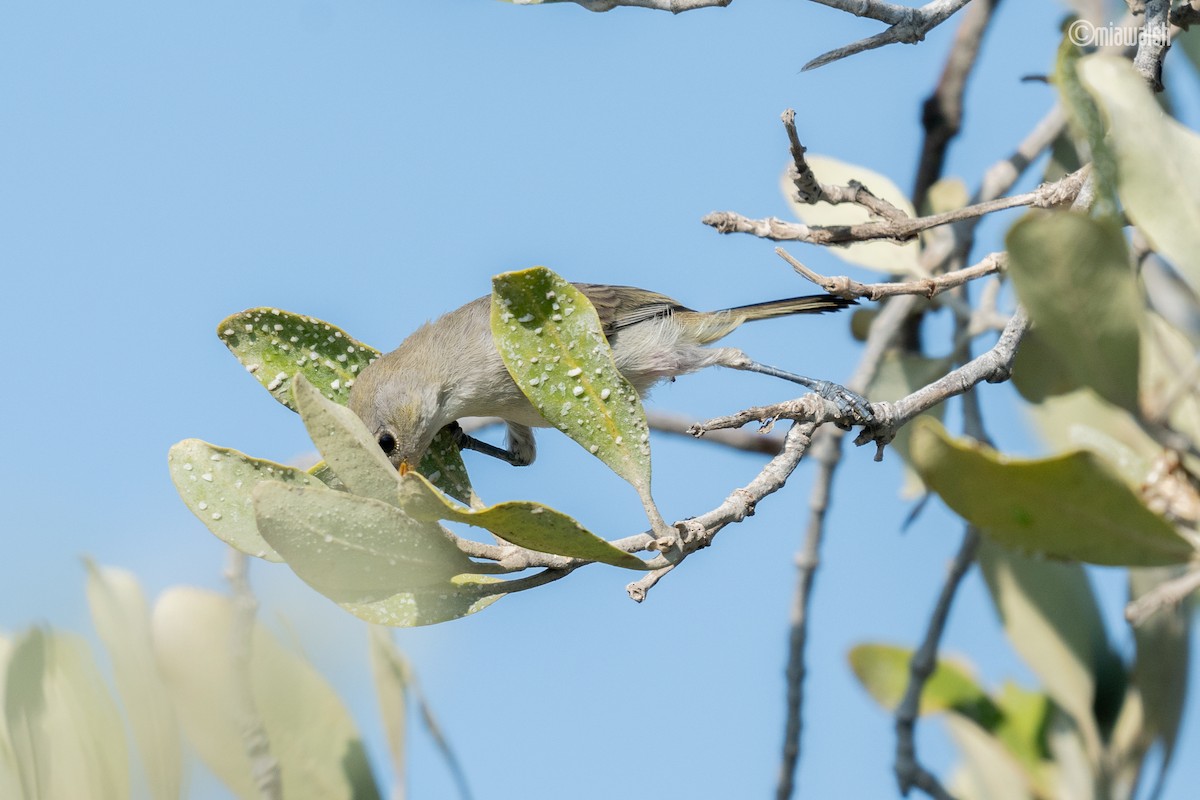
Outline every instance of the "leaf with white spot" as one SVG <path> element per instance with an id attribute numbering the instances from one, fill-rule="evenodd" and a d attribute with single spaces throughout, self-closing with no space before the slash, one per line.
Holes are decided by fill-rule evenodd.
<path id="1" fill-rule="evenodd" d="M 272 308 L 255 308 L 227 317 L 217 328 L 218 336 L 245 367 L 279 402 L 293 409 L 291 383 L 295 374 L 302 374 L 328 397 L 342 404 L 347 403 L 351 384 L 358 373 L 380 355 L 378 351 L 354 339 L 337 327 L 318 319 Z"/>
<path id="2" fill-rule="evenodd" d="M 599 562 L 631 569 L 647 569 L 646 563 L 632 554 L 621 550 L 587 530 L 574 519 L 550 507 L 531 501 L 510 501 L 478 509 L 463 508 L 451 502 L 419 474 L 407 474 L 401 481 L 401 506 L 405 512 L 420 519 L 455 521 L 486 529 L 505 541 L 535 551 Z"/>
<path id="3" fill-rule="evenodd" d="M 890 241 L 871 241 L 827 248 L 829 252 L 849 263 L 890 274 L 921 275 L 918 241 L 914 240 L 900 244 Z M 853 181 L 864 184 L 874 194 L 912 217 L 917 216 L 906 194 L 887 177 L 874 171 L 833 158 L 810 154 L 805 157 L 818 181 L 825 184 L 846 185 Z M 875 221 L 863 207 L 852 203 L 832 204 L 822 201 L 813 204 L 803 203 L 795 199 L 796 188 L 786 169 L 781 179 L 781 189 L 794 215 L 807 226 L 845 226 Z"/>
<path id="4" fill-rule="evenodd" d="M 303 658 L 286 648 L 258 622 L 254 626 L 250 647 L 250 676 L 236 675 L 229 650 L 233 632 L 235 611 L 232 599 L 200 589 L 180 587 L 167 590 L 156 602 L 152 618 L 152 631 L 157 661 L 188 739 L 203 762 L 238 798 L 260 797 L 244 738 L 245 710 L 239 707 L 240 688 L 247 680 L 271 750 L 280 767 L 281 796 L 293 800 L 376 800 L 380 797 L 361 739 L 350 714 L 326 680 Z M 92 795 L 78 794 L 61 797 L 88 797 Z"/>
<path id="5" fill-rule="evenodd" d="M 401 592 L 445 584 L 456 575 L 476 571 L 476 565 L 456 547 L 439 524 L 416 520 L 394 506 L 380 501 L 323 488 L 290 487 L 282 483 L 264 482 L 254 492 L 254 506 L 259 532 L 307 584 L 337 602 L 374 602 Z"/>
<path id="6" fill-rule="evenodd" d="M 271 561 L 283 561 L 277 552 L 259 535 L 252 505 L 252 494 L 255 486 L 264 481 L 275 481 L 298 486 L 321 487 L 323 482 L 301 470 L 271 461 L 253 458 L 236 450 L 216 446 L 197 439 L 188 439 L 174 445 L 169 452 L 168 459 L 171 476 L 181 497 L 190 510 L 220 539 L 241 552 Z"/>
<path id="7" fill-rule="evenodd" d="M 493 280 L 491 327 L 496 346 L 512 378 L 541 415 L 602 461 L 637 489 L 653 522 L 658 515 L 650 495 L 651 468 L 648 425 L 638 392 L 617 369 L 595 308 L 583 293 L 544 266 L 497 275 Z"/>

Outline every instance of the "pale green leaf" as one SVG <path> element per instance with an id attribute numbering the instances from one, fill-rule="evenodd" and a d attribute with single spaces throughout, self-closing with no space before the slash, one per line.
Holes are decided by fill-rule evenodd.
<path id="1" fill-rule="evenodd" d="M 217 330 L 219 337 L 253 376 L 281 403 L 293 409 L 291 382 L 295 375 L 302 374 L 326 396 L 344 405 L 348 399 L 351 384 L 358 373 L 380 355 L 378 351 L 350 337 L 342 330 L 319 319 L 270 308 L 255 308 L 230 316 L 221 322 Z"/>
<path id="2" fill-rule="evenodd" d="M 283 797 L 293 800 L 375 800 L 380 796 L 354 722 L 328 683 L 302 658 L 284 648 L 261 624 L 255 624 L 250 649 L 250 686 L 255 709 L 265 731 L 272 756 L 279 761 Z M 164 593 L 155 604 L 152 623 L 153 640 L 163 678 L 172 696 L 183 729 L 200 758 L 239 798 L 258 798 L 243 737 L 243 722 L 250 710 L 239 707 L 240 686 L 248 677 L 235 675 L 230 653 L 234 614 L 233 604 L 228 597 L 193 588 L 173 588 Z"/>
<path id="3" fill-rule="evenodd" d="M 872 193 L 914 218 L 916 213 L 907 195 L 892 180 L 877 172 L 833 158 L 809 153 L 805 157 L 818 181 L 825 184 L 846 185 L 853 181 L 864 184 Z M 888 241 L 864 242 L 828 248 L 829 252 L 852 264 L 891 274 L 921 275 L 918 241 L 914 240 L 901 244 Z M 874 222 L 865 208 L 852 203 L 831 204 L 826 202 L 810 204 L 795 200 L 795 186 L 785 169 L 780 186 L 792 212 L 800 221 L 809 226 L 842 226 Z"/>
<path id="4" fill-rule="evenodd" d="M 0 797 L 11 797 L 16 798 L 20 796 L 20 785 L 16 759 L 13 752 L 7 728 L 5 716 L 0 708 Z M 0 702 L 3 701 L 8 665 L 14 646 L 13 642 L 7 637 L 0 635 Z"/>
<path id="5" fill-rule="evenodd" d="M 1117 165 L 1109 144 L 1105 140 L 1103 123 L 1099 110 L 1080 79 L 1081 52 L 1069 35 L 1064 37 L 1058 49 L 1054 79 L 1068 123 L 1068 128 L 1075 140 L 1076 149 L 1087 154 L 1092 166 L 1091 179 L 1093 183 L 1095 197 L 1091 208 L 1097 215 L 1111 220 L 1116 217 Z"/>
<path id="6" fill-rule="evenodd" d="M 1145 405 L 1152 415 L 1162 414 L 1163 419 L 1174 430 L 1188 437 L 1193 443 L 1200 442 L 1200 353 L 1184 333 L 1156 314 L 1148 314 L 1140 380 Z"/>
<path id="7" fill-rule="evenodd" d="M 1054 353 L 1060 366 L 1079 384 L 1090 386 L 1105 400 L 1135 412 L 1138 406 L 1139 327 L 1144 307 L 1129 261 L 1120 222 L 1094 219 L 1074 211 L 1030 214 L 1014 225 L 1008 233 L 1009 271 L 1017 292 L 1039 334 L 1041 345 Z"/>
<path id="8" fill-rule="evenodd" d="M 926 484 L 963 518 L 980 528 L 992 540 L 1023 552 L 1104 565 L 1149 566 L 1184 563 L 1194 555 L 1194 549 L 1170 524 L 1149 510 L 1109 464 L 1094 454 L 1083 450 L 1043 459 L 1012 459 L 984 446 L 951 438 L 935 420 L 915 420 L 911 448 L 911 462 Z"/>
<path id="9" fill-rule="evenodd" d="M 1116 469 L 1129 485 L 1136 485 L 1145 479 L 1153 458 L 1161 452 L 1161 447 L 1154 442 L 1128 412 L 1103 401 L 1090 389 L 1083 389 L 1056 397 L 1048 398 L 1040 403 L 1026 405 L 1025 409 L 1033 419 L 1042 438 L 1054 452 L 1062 452 L 1083 449 L 1094 452 Z"/>
<path id="10" fill-rule="evenodd" d="M 394 785 L 404 787 L 407 782 L 406 755 L 408 691 L 411 678 L 409 665 L 393 641 L 391 632 L 378 626 L 369 626 L 369 660 L 377 698 L 377 703 L 387 741 L 392 768 Z M 405 794 L 401 788 L 400 795 Z"/>
<path id="11" fill-rule="evenodd" d="M 1124 682 L 1112 674 L 1121 667 L 1109 645 L 1105 628 L 1087 576 L 1079 565 L 1048 562 L 1024 557 L 984 540 L 979 551 L 979 562 L 994 603 L 1012 645 L 1039 678 L 1048 695 L 1074 718 L 1097 753 L 1101 735 L 1095 716 L 1098 692 L 1107 695 L 1107 686 Z"/>
<path id="12" fill-rule="evenodd" d="M 637 489 L 657 529 L 665 528 L 650 497 L 651 472 L 648 425 L 638 393 L 618 370 L 594 307 L 582 292 L 543 266 L 499 275 L 493 279 L 491 327 L 500 355 L 514 380 L 543 417 L 597 457 Z"/>
<path id="13" fill-rule="evenodd" d="M 999 721 L 992 732 L 1024 768 L 1031 782 L 1047 797 L 1050 793 L 1046 784 L 1045 764 L 1049 756 L 1044 736 L 1045 726 L 1054 707 L 1048 696 L 1042 692 L 1028 691 L 1008 681 L 994 699 L 1001 712 Z"/>
<path id="14" fill-rule="evenodd" d="M 945 716 L 947 728 L 963 759 L 962 772 L 953 785 L 957 796 L 974 800 L 1034 800 L 1032 785 L 1029 777 L 1023 768 L 997 738 L 970 719 L 952 713 Z"/>
<path id="15" fill-rule="evenodd" d="M 220 539 L 243 553 L 276 562 L 283 560 L 259 534 L 252 504 L 252 490 L 261 482 L 270 480 L 298 486 L 321 487 L 322 482 L 298 469 L 267 460 L 253 458 L 236 450 L 216 446 L 197 439 L 188 439 L 172 446 L 168 458 L 172 480 L 188 508 Z"/>
<path id="16" fill-rule="evenodd" d="M 4 714 L 23 795 L 30 800 L 45 798 L 86 798 L 97 800 L 127 800 L 130 793 L 129 754 L 122 719 L 84 641 L 79 636 L 33 628 L 16 642 L 9 661 L 4 688 Z"/>
<path id="17" fill-rule="evenodd" d="M 1160 782 L 1171 764 L 1188 691 L 1191 618 L 1186 604 L 1176 607 L 1162 609 L 1133 629 L 1136 645 L 1136 654 L 1131 679 L 1140 696 L 1143 714 L 1142 734 L 1149 744 L 1161 741 L 1163 749 L 1159 770 Z M 1131 569 L 1129 573 L 1130 597 L 1135 600 L 1165 581 L 1182 573 L 1177 568 Z"/>
<path id="18" fill-rule="evenodd" d="M 258 527 L 263 538 L 275 548 L 296 574 L 316 590 L 339 603 L 369 603 L 389 598 L 397 593 L 444 585 L 455 575 L 474 571 L 474 563 L 457 548 L 440 525 L 416 520 L 388 503 L 332 490 L 292 487 L 280 483 L 264 482 L 255 490 L 254 505 Z"/>
<path id="19" fill-rule="evenodd" d="M 423 455 L 417 470 L 442 492 L 459 501 L 471 505 L 480 502 L 474 491 L 459 450 L 452 436 L 447 429 L 443 429 L 436 434 L 429 447 Z"/>
<path id="20" fill-rule="evenodd" d="M 169 697 L 158 673 L 150 633 L 150 610 L 140 586 L 132 574 L 124 570 L 99 566 L 88 560 L 87 595 L 94 626 L 109 655 L 115 680 L 141 760 L 150 797 L 162 800 L 175 800 L 180 797 L 183 785 L 182 743 L 178 724 L 170 705 Z"/>
<path id="21" fill-rule="evenodd" d="M 326 464 L 354 495 L 371 498 L 396 505 L 399 473 L 385 455 L 372 435 L 355 413 L 345 406 L 329 400 L 303 376 L 299 374 L 293 382 L 293 401 L 314 443 L 324 458 Z"/>
<path id="22" fill-rule="evenodd" d="M 458 575 L 446 583 L 399 593 L 381 600 L 369 602 L 344 602 L 339 605 L 354 615 L 370 623 L 394 627 L 414 627 L 436 624 L 460 618 L 480 611 L 505 596 L 504 581 L 488 575 Z"/>
<path id="23" fill-rule="evenodd" d="M 410 474 L 403 477 L 400 493 L 401 506 L 406 513 L 424 521 L 449 520 L 483 528 L 510 543 L 535 551 L 599 562 L 632 569 L 647 569 L 645 562 L 632 554 L 622 551 L 589 531 L 572 518 L 550 507 L 531 501 L 511 501 L 477 509 L 463 508 L 451 502 L 420 475 Z"/>
<path id="24" fill-rule="evenodd" d="M 985 726 L 995 725 L 998 712 L 994 704 L 965 667 L 943 657 L 938 662 L 921 695 L 919 713 L 930 714 L 953 709 Z M 905 694 L 910 676 L 911 648 L 874 643 L 856 645 L 849 654 L 850 665 L 859 681 L 879 704 L 890 711 L 897 707 Z"/>
<path id="25" fill-rule="evenodd" d="M 1200 291 L 1200 135 L 1168 117 L 1155 100 L 1144 80 L 1124 58 L 1096 54 L 1082 59 L 1078 65 L 1079 76 L 1107 117 L 1110 146 L 1115 154 L 1119 178 L 1119 194 L 1127 214 L 1152 243 L 1153 247 L 1177 267 L 1195 290 Z"/>

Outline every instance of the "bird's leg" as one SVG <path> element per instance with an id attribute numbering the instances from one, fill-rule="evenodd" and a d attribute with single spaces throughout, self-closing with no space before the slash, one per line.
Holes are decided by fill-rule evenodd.
<path id="1" fill-rule="evenodd" d="M 853 415 L 866 425 L 875 419 L 869 401 L 861 395 L 838 384 L 829 381 L 815 379 L 793 373 L 754 361 L 741 351 L 734 348 L 722 348 L 717 351 L 721 356 L 714 363 L 734 369 L 759 373 L 784 379 L 804 386 L 825 399 L 833 403 L 843 415 Z"/>
<path id="2" fill-rule="evenodd" d="M 480 440 L 464 432 L 458 423 L 454 422 L 447 426 L 457 445 L 461 450 L 472 450 L 498 459 L 515 466 L 526 466 L 532 463 L 536 455 L 536 447 L 532 430 L 526 426 L 508 422 L 508 448 L 504 449 Z"/>

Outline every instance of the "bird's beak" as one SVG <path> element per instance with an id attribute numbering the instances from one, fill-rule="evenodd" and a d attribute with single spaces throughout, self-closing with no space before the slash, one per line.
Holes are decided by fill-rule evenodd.
<path id="1" fill-rule="evenodd" d="M 412 470 L 407 460 L 402 460 L 398 468 L 399 473 L 402 477 Z"/>

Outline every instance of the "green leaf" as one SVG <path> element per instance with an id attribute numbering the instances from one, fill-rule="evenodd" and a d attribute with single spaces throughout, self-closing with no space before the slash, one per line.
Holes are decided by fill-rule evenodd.
<path id="1" fill-rule="evenodd" d="M 437 433 L 420 461 L 417 471 L 445 494 L 468 505 L 473 505 L 480 502 L 473 488 L 459 450 L 452 436 L 445 428 Z"/>
<path id="2" fill-rule="evenodd" d="M 646 563 L 634 555 L 621 550 L 588 531 L 574 519 L 550 507 L 531 501 L 512 501 L 474 510 L 460 507 L 452 503 L 420 475 L 410 474 L 403 477 L 400 490 L 401 506 L 406 513 L 419 519 L 431 521 L 450 520 L 486 529 L 507 542 L 535 551 L 599 562 L 631 569 L 647 569 Z"/>
<path id="3" fill-rule="evenodd" d="M 1186 605 L 1161 610 L 1133 629 L 1136 645 L 1136 655 L 1131 680 L 1139 693 L 1143 712 L 1142 736 L 1146 739 L 1145 746 L 1161 741 L 1163 749 L 1159 770 L 1159 782 L 1169 767 L 1174 753 L 1188 689 L 1190 638 L 1190 614 Z M 1140 597 L 1163 582 L 1181 574 L 1177 568 L 1130 569 L 1129 580 L 1131 600 Z"/>
<path id="4" fill-rule="evenodd" d="M 926 419 L 915 420 L 911 449 L 912 464 L 927 485 L 963 518 L 980 528 L 992 540 L 1023 552 L 1102 565 L 1154 566 L 1187 562 L 1196 553 L 1171 525 L 1150 511 L 1111 466 L 1091 452 L 1079 451 L 1043 459 L 1011 459 L 989 448 L 963 440 L 953 440 L 937 422 Z"/>
<path id="5" fill-rule="evenodd" d="M 1083 84 L 1105 112 L 1111 145 L 1116 157 L 1119 180 L 1119 194 L 1127 214 L 1152 243 L 1153 247 L 1176 266 L 1195 290 L 1200 291 L 1200 135 L 1167 116 L 1157 103 L 1144 81 L 1127 61 L 1115 56 L 1093 55 L 1080 60 L 1078 71 Z"/>
<path id="6" fill-rule="evenodd" d="M 162 800 L 177 800 L 181 795 L 183 784 L 182 741 L 177 721 L 170 705 L 170 699 L 158 673 L 150 632 L 150 610 L 140 586 L 132 574 L 124 570 L 99 566 L 87 560 L 87 595 L 94 626 L 109 655 L 115 680 L 144 769 L 150 797 Z"/>
<path id="7" fill-rule="evenodd" d="M 226 318 L 217 328 L 218 336 L 245 367 L 278 401 L 293 410 L 291 380 L 297 374 L 302 374 L 328 397 L 344 405 L 348 399 L 350 387 L 358 372 L 379 356 L 379 352 L 347 335 L 344 331 L 319 319 L 270 308 L 254 308 Z"/>
<path id="8" fill-rule="evenodd" d="M 411 680 L 411 667 L 395 645 L 390 631 L 378 626 L 369 626 L 369 660 L 378 702 L 378 707 L 386 736 L 393 772 L 393 784 L 402 788 L 407 782 L 406 755 L 408 691 Z"/>
<path id="9" fill-rule="evenodd" d="M 1006 681 L 995 701 L 1001 712 L 999 721 L 992 732 L 1024 768 L 1031 780 L 1040 790 L 1041 796 L 1053 796 L 1052 786 L 1047 785 L 1045 764 L 1049 756 L 1045 739 L 1045 730 L 1054 707 L 1049 697 L 1044 693 L 1025 690 L 1013 683 Z"/>
<path id="10" fill-rule="evenodd" d="M 984 798 L 988 800 L 1033 800 L 1031 778 L 1013 756 L 997 738 L 970 719 L 951 713 L 946 718 L 947 729 L 963 757 L 963 771 L 959 780 L 952 785 L 957 797 L 972 798 Z"/>
<path id="11" fill-rule="evenodd" d="M 378 800 L 379 794 L 354 721 L 327 682 L 304 659 L 286 649 L 260 624 L 255 624 L 250 645 L 250 685 L 254 705 L 281 773 L 282 795 L 290 800 Z M 249 711 L 239 706 L 240 687 L 247 677 L 236 675 L 230 653 L 235 611 L 230 598 L 194 588 L 172 588 L 162 594 L 155 606 L 152 625 L 153 639 L 163 679 L 171 694 L 184 731 L 200 758 L 238 797 L 259 797 L 243 738 L 243 721 Z"/>
<path id="12" fill-rule="evenodd" d="M 1112 151 L 1104 137 L 1104 128 L 1098 108 L 1080 80 L 1079 69 L 1082 60 L 1080 51 L 1068 35 L 1063 38 L 1058 51 L 1054 78 L 1071 132 L 1076 140 L 1077 149 L 1086 148 L 1093 166 L 1092 176 L 1095 187 L 1095 199 L 1093 209 L 1100 217 L 1115 218 L 1117 209 L 1116 200 L 1117 168 Z"/>
<path id="13" fill-rule="evenodd" d="M 833 158 L 809 153 L 805 157 L 819 182 L 826 184 L 846 185 L 853 181 L 861 182 L 874 194 L 913 217 L 917 215 L 907 195 L 892 180 L 877 172 Z M 901 244 L 890 241 L 864 242 L 829 248 L 830 252 L 849 263 L 886 273 L 918 276 L 923 274 L 919 264 L 919 243 L 915 240 Z M 795 186 L 790 177 L 786 169 L 779 184 L 793 214 L 803 223 L 810 226 L 843 226 L 873 222 L 868 210 L 852 203 L 831 204 L 826 202 L 811 204 L 798 202 L 795 198 Z"/>
<path id="14" fill-rule="evenodd" d="M 1193 442 L 1200 442 L 1200 354 L 1184 333 L 1156 314 L 1148 314 L 1140 381 L 1144 404 L 1153 416 L 1161 416 L 1171 429 L 1185 435 Z"/>
<path id="15" fill-rule="evenodd" d="M 476 565 L 455 546 L 440 525 L 415 520 L 394 506 L 381 501 L 326 489 L 291 487 L 281 483 L 264 482 L 254 492 L 254 506 L 259 532 L 308 585 L 339 603 L 380 601 L 403 591 L 443 585 L 455 575 L 472 572 Z"/>
<path id="16" fill-rule="evenodd" d="M 925 685 L 920 700 L 920 714 L 930 714 L 950 710 L 955 710 L 987 727 L 994 726 L 999 713 L 992 701 L 965 668 L 946 659 L 939 659 L 934 671 Z M 859 681 L 879 704 L 890 711 L 894 711 L 903 698 L 910 678 L 910 663 L 913 652 L 911 648 L 874 643 L 857 645 L 850 651 L 849 660 L 852 668 Z"/>
<path id="17" fill-rule="evenodd" d="M 543 417 L 597 457 L 637 489 L 657 529 L 664 527 L 650 497 L 651 468 L 648 425 L 638 393 L 618 370 L 594 307 L 583 293 L 543 266 L 499 275 L 493 279 L 491 329 L 500 354 L 512 378 Z"/>
<path id="18" fill-rule="evenodd" d="M 271 461 L 253 458 L 236 450 L 216 446 L 197 439 L 187 439 L 173 446 L 169 452 L 168 459 L 172 480 L 188 508 L 220 539 L 243 553 L 276 562 L 283 560 L 259 534 L 252 504 L 252 494 L 255 486 L 264 481 L 276 481 L 296 486 L 322 487 L 322 482 L 300 470 Z"/>
<path id="19" fill-rule="evenodd" d="M 479 612 L 506 595 L 504 581 L 488 575 L 459 575 L 442 584 L 401 592 L 382 600 L 367 602 L 345 602 L 340 604 L 345 610 L 370 623 L 394 627 L 413 627 L 437 624 Z"/>
<path id="20" fill-rule="evenodd" d="M 1072 715 L 1095 753 L 1099 753 L 1100 731 L 1096 717 L 1097 698 L 1109 694 L 1107 687 L 1120 683 L 1123 689 L 1123 677 L 1114 678 L 1114 672 L 1121 672 L 1120 662 L 1110 648 L 1102 618 L 1086 574 L 1079 565 L 1048 562 L 1020 556 L 984 540 L 979 551 L 979 562 L 997 611 L 1013 646 L 1041 681 L 1048 695 L 1062 708 Z"/>
<path id="21" fill-rule="evenodd" d="M 86 798 L 100 800 L 126 800 L 130 795 L 129 757 L 123 722 L 84 641 L 79 636 L 34 628 L 19 638 L 11 653 L 4 685 L 4 715 L 23 795 L 29 798 Z"/>
<path id="22" fill-rule="evenodd" d="M 353 494 L 396 505 L 399 474 L 380 448 L 375 439 L 355 413 L 345 406 L 329 400 L 303 376 L 299 374 L 293 382 L 293 401 L 310 435 L 328 466 Z"/>
<path id="23" fill-rule="evenodd" d="M 1139 328 L 1144 304 L 1129 262 L 1123 233 L 1119 221 L 1093 219 L 1077 212 L 1032 213 L 1015 224 L 1008 233 L 1009 271 L 1019 296 L 1039 332 L 1040 344 L 1050 350 L 1075 382 L 1092 387 L 1103 399 L 1135 412 L 1138 407 Z"/>
<path id="24" fill-rule="evenodd" d="M 1116 469 L 1129 485 L 1137 485 L 1145 479 L 1153 458 L 1161 452 L 1161 447 L 1152 440 L 1129 413 L 1098 398 L 1091 390 L 1083 389 L 1059 397 L 1049 398 L 1038 404 L 1026 406 L 1043 440 L 1056 452 L 1084 449 L 1095 453 Z"/>
<path id="25" fill-rule="evenodd" d="M 1022 397 L 1030 403 L 1036 404 L 1081 388 L 1081 383 L 1070 366 L 1070 361 L 1062 358 L 1047 333 L 1037 326 L 1025 332 L 1013 363 L 1012 383 Z"/>

